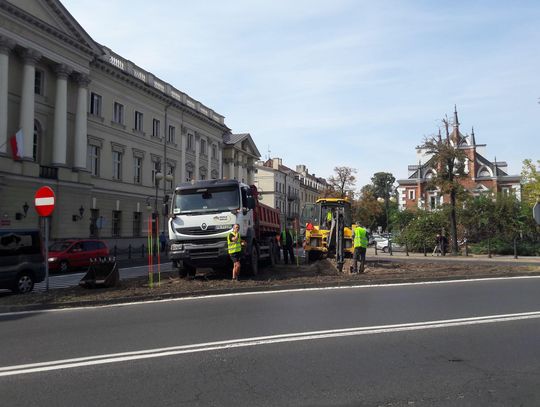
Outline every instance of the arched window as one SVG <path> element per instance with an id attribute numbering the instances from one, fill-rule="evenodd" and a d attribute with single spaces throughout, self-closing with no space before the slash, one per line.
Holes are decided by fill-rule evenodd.
<path id="1" fill-rule="evenodd" d="M 491 171 L 486 167 L 482 167 L 479 171 L 478 173 L 478 177 L 491 177 L 492 175 Z"/>
<path id="2" fill-rule="evenodd" d="M 42 137 L 43 132 L 42 131 L 42 127 L 39 121 L 38 120 L 34 120 L 34 131 L 33 138 L 32 153 L 32 157 L 34 162 L 39 162 L 40 158 L 39 148 Z"/>

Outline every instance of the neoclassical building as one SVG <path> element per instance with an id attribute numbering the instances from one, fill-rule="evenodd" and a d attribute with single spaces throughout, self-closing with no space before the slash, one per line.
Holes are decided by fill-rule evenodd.
<path id="1" fill-rule="evenodd" d="M 463 135 L 460 130 L 457 109 L 454 109 L 453 129 L 449 134 L 449 142 L 453 145 L 464 151 L 466 157 L 465 164 L 465 172 L 467 177 L 461 181 L 462 186 L 474 196 L 484 192 L 505 193 L 515 193 L 517 197 L 521 197 L 520 175 L 508 175 L 507 170 L 507 162 L 495 160 L 491 161 L 486 158 L 486 144 L 477 144 L 473 127 L 470 135 Z M 449 197 L 443 194 L 437 189 L 429 188 L 429 180 L 437 174 L 437 169 L 433 165 L 431 157 L 427 156 L 423 150 L 419 149 L 417 151 L 418 165 L 408 165 L 408 178 L 398 180 L 398 201 L 400 210 L 414 208 L 435 209 L 444 203 L 449 203 Z"/>
<path id="2" fill-rule="evenodd" d="M 223 136 L 223 177 L 229 179 L 235 179 L 253 186 L 255 177 L 255 163 L 260 157 L 260 153 L 255 144 L 250 134 L 248 133 L 234 134 L 228 133 Z"/>
<path id="3" fill-rule="evenodd" d="M 0 0 L 0 227 L 35 227 L 40 223 L 32 205 L 35 192 L 43 184 L 52 187 L 56 195 L 56 207 L 51 220 L 51 238 L 98 236 L 105 239 L 136 238 L 146 235 L 145 220 L 152 211 L 162 212 L 164 202 L 173 190 L 174 185 L 182 181 L 223 177 L 223 149 L 228 146 L 232 136 L 223 116 L 149 72 L 94 41 L 76 21 L 58 0 Z M 20 159 L 15 159 L 11 145 L 12 138 L 17 132 L 22 142 L 19 146 Z M 239 152 L 235 157 L 242 157 L 242 168 L 252 168 Z M 249 144 L 251 151 L 257 153 L 252 140 Z"/>

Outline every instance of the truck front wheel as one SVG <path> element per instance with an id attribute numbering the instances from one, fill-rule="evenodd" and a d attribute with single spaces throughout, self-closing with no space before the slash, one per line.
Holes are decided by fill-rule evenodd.
<path id="1" fill-rule="evenodd" d="M 254 244 L 251 248 L 251 253 L 248 266 L 248 273 L 253 276 L 256 276 L 258 273 L 258 255 L 257 248 Z"/>

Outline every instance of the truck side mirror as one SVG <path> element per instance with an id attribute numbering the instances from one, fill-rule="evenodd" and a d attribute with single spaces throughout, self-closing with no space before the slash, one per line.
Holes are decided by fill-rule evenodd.
<path id="1" fill-rule="evenodd" d="M 248 197 L 247 200 L 248 209 L 254 209 L 256 205 L 255 203 L 255 199 L 252 197 Z"/>

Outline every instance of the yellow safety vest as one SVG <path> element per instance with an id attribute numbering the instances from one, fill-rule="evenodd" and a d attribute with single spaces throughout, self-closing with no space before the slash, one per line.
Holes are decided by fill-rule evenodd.
<path id="1" fill-rule="evenodd" d="M 332 214 L 330 210 L 327 214 L 327 221 L 331 221 L 332 219 Z"/>
<path id="2" fill-rule="evenodd" d="M 363 227 L 356 227 L 354 230 L 354 247 L 362 247 L 367 248 L 368 245 L 367 232 Z"/>
<path id="3" fill-rule="evenodd" d="M 231 232 L 227 237 L 228 249 L 228 253 L 231 254 L 241 252 L 242 249 L 241 244 L 239 233 Z M 237 239 L 236 242 L 231 241 L 231 237 L 230 239 L 231 234 L 238 238 Z"/>

